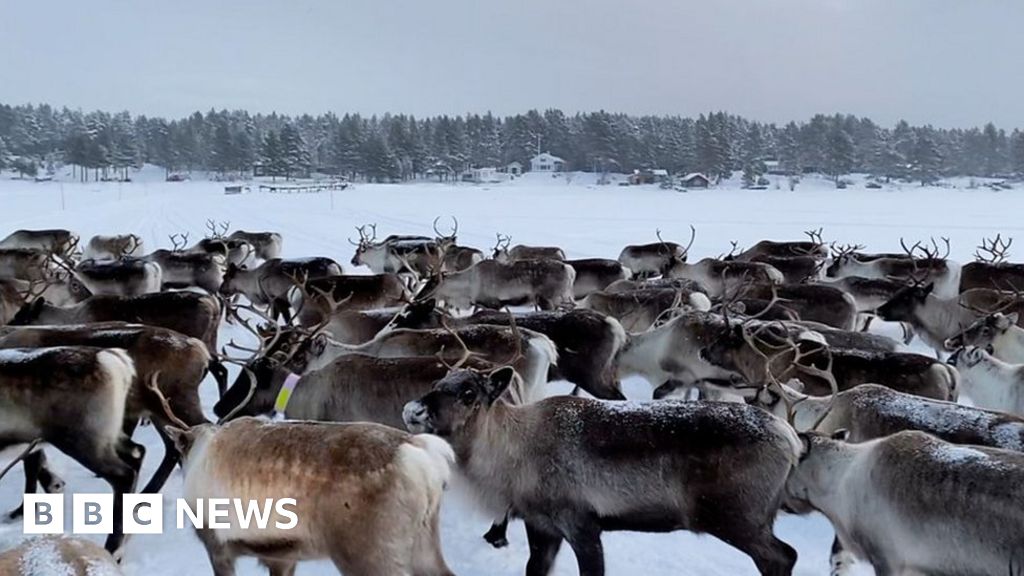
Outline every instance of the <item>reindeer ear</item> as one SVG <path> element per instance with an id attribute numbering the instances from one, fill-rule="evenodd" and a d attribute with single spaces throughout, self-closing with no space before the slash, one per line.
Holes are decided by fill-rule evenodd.
<path id="1" fill-rule="evenodd" d="M 163 428 L 164 432 L 174 445 L 178 452 L 184 457 L 188 454 L 194 439 L 194 434 L 189 430 L 185 430 L 174 426 L 168 425 Z"/>
<path id="2" fill-rule="evenodd" d="M 801 445 L 801 451 L 798 460 L 800 461 L 804 460 L 808 456 L 812 446 L 810 434 L 806 433 L 798 433 Z"/>
<path id="3" fill-rule="evenodd" d="M 923 289 L 923 293 L 925 296 L 930 295 L 934 288 L 934 282 L 930 282 L 924 286 Z"/>
<path id="4" fill-rule="evenodd" d="M 492 403 L 502 395 L 512 382 L 515 376 L 515 370 L 510 366 L 506 366 L 496 370 L 489 375 L 487 383 L 487 392 L 489 403 Z"/>
<path id="5" fill-rule="evenodd" d="M 843 428 L 837 430 L 831 435 L 831 439 L 844 442 L 848 441 L 850 434 L 848 429 Z"/>
<path id="6" fill-rule="evenodd" d="M 328 340 L 327 336 L 321 333 L 314 336 L 310 342 L 310 350 L 313 356 L 319 356 L 323 354 L 326 349 L 328 344 Z"/>
<path id="7" fill-rule="evenodd" d="M 1010 326 L 1018 324 L 1019 316 L 1017 312 L 1005 315 L 1006 326 L 1003 328 L 1009 328 Z"/>

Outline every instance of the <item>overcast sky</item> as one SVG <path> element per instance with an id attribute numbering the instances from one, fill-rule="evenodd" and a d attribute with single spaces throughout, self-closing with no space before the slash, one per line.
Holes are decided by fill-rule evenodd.
<path id="1" fill-rule="evenodd" d="M 492 111 L 500 115 L 556 106 L 570 112 L 603 109 L 623 112 L 691 115 L 720 109 L 766 121 L 802 120 L 817 112 L 864 114 L 888 125 L 898 119 L 944 126 L 977 125 L 991 120 L 1004 127 L 1024 126 L 1024 0 L 0 0 L 0 103 L 44 102 L 75 107 L 174 116 L 211 108 L 240 108 L 265 112 L 404 112 L 419 115 Z"/>

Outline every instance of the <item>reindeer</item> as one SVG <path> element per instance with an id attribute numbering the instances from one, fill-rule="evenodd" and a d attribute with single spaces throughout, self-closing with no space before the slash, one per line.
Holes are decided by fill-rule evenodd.
<path id="1" fill-rule="evenodd" d="M 655 231 L 659 242 L 647 244 L 625 246 L 618 257 L 618 261 L 633 274 L 633 279 L 644 279 L 660 275 L 675 261 L 686 262 L 689 250 L 695 238 L 695 228 L 691 225 L 691 235 L 689 243 L 685 246 L 672 242 L 667 242 L 662 239 L 660 230 Z"/>
<path id="2" fill-rule="evenodd" d="M 218 290 L 219 295 L 228 297 L 238 294 L 242 294 L 255 305 L 268 307 L 272 312 L 273 318 L 284 317 L 286 322 L 291 322 L 290 299 L 291 292 L 298 284 L 327 277 L 336 277 L 342 273 L 340 265 L 330 258 L 321 257 L 297 260 L 284 260 L 276 258 L 265 261 L 252 270 L 229 262 Z"/>
<path id="3" fill-rule="evenodd" d="M 511 237 L 498 233 L 497 242 L 492 251 L 492 259 L 504 263 L 509 263 L 528 260 L 545 260 L 566 261 L 565 252 L 559 247 L 547 246 L 537 246 L 517 245 L 510 248 Z"/>
<path id="4" fill-rule="evenodd" d="M 437 357 L 380 358 L 358 354 L 339 356 L 324 368 L 305 373 L 300 377 L 289 371 L 275 357 L 265 356 L 248 365 L 257 385 L 252 387 L 248 378 L 239 378 L 213 408 L 218 417 L 227 420 L 237 417 L 267 415 L 280 411 L 287 419 L 338 422 L 372 422 L 402 429 L 402 409 L 407 402 L 429 392 L 434 382 L 445 376 L 452 367 Z M 299 378 L 285 400 L 277 402 L 290 379 Z M 487 363 L 471 358 L 466 365 L 482 367 Z"/>
<path id="5" fill-rule="evenodd" d="M 684 278 L 696 281 L 707 289 L 708 296 L 718 298 L 728 293 L 735 293 L 749 282 L 782 285 L 785 279 L 782 273 L 770 265 L 758 262 L 728 261 L 711 258 L 705 258 L 696 263 L 690 264 L 676 259 L 664 272 L 665 276 L 671 278 Z"/>
<path id="6" fill-rule="evenodd" d="M 480 311 L 468 317 L 451 318 L 435 308 L 432 301 L 408 305 L 396 315 L 391 325 L 396 328 L 425 329 L 486 324 L 507 326 L 514 322 L 516 326 L 537 332 L 550 338 L 557 348 L 557 366 L 548 376 L 549 380 L 564 379 L 599 399 L 625 400 L 616 375 L 615 359 L 628 337 L 622 326 L 613 318 L 585 309 L 561 311 L 506 314 L 495 311 Z"/>
<path id="7" fill-rule="evenodd" d="M 622 280 L 614 282 L 606 287 L 603 291 L 606 293 L 613 293 L 628 292 L 645 289 L 669 288 L 691 292 L 698 292 L 707 295 L 707 290 L 698 282 L 684 278 L 654 278 L 642 280 Z"/>
<path id="8" fill-rule="evenodd" d="M 181 452 L 184 464 L 184 497 L 192 508 L 203 505 L 198 499 L 228 497 L 260 503 L 269 520 L 268 529 L 252 528 L 239 511 L 228 514 L 229 529 L 211 529 L 207 523 L 196 532 L 205 547 L 216 576 L 232 576 L 238 556 L 256 556 L 273 576 L 293 575 L 297 562 L 325 558 L 344 574 L 421 574 L 435 576 L 452 576 L 441 551 L 439 525 L 439 507 L 454 456 L 450 447 L 435 436 L 410 434 L 371 422 L 342 424 L 302 422 L 273 423 L 253 418 L 242 418 L 221 426 L 206 424 L 186 430 L 168 428 Z M 280 499 L 273 508 L 266 499 L 294 498 L 290 511 Z"/>
<path id="9" fill-rule="evenodd" d="M 92 237 L 87 243 L 83 253 L 83 259 L 100 261 L 105 260 L 118 260 L 123 258 L 140 256 L 143 252 L 143 242 L 140 236 L 133 234 L 120 234 L 111 236 L 97 235 Z"/>
<path id="10" fill-rule="evenodd" d="M 1024 264 L 1007 263 L 1008 250 L 1012 245 L 1014 239 L 1003 240 L 998 233 L 994 240 L 983 239 L 975 254 L 976 261 L 962 265 L 959 288 L 961 292 L 974 288 L 1005 289 L 1018 291 L 1024 289 Z"/>
<path id="11" fill-rule="evenodd" d="M 239 240 L 247 243 L 254 248 L 255 257 L 264 260 L 268 260 L 281 257 L 283 242 L 282 236 L 278 233 L 274 232 L 249 232 L 238 230 L 233 232 L 226 237 L 227 240 Z"/>
<path id="12" fill-rule="evenodd" d="M 210 253 L 201 249 L 188 249 L 184 246 L 187 241 L 187 233 L 179 238 L 174 235 L 170 237 L 173 249 L 157 249 L 142 259 L 157 265 L 163 270 L 162 288 L 179 288 L 198 287 L 212 294 L 216 294 L 222 282 L 225 271 L 226 257 L 220 254 Z"/>
<path id="13" fill-rule="evenodd" d="M 480 249 L 457 245 L 458 221 L 454 216 L 452 231 L 448 234 L 442 233 L 437 226 L 439 218 L 435 218 L 433 225 L 437 243 L 444 255 L 442 265 L 442 270 L 452 272 L 464 270 L 485 259 L 484 254 Z"/>
<path id="14" fill-rule="evenodd" d="M 305 366 L 304 372 L 320 369 L 339 357 L 348 354 L 360 354 L 383 358 L 429 356 L 438 355 L 451 361 L 456 351 L 468 349 L 475 356 L 493 363 L 512 364 L 522 376 L 524 401 L 537 398 L 548 378 L 549 370 L 557 365 L 558 353 L 555 345 L 547 336 L 512 325 L 508 327 L 482 324 L 450 328 L 421 330 L 397 329 L 383 332 L 367 343 L 355 346 L 334 343 L 322 335 L 314 337 L 295 354 L 297 366 Z"/>
<path id="15" fill-rule="evenodd" d="M 596 258 L 569 260 L 564 261 L 573 268 L 576 274 L 573 288 L 574 298 L 578 300 L 583 298 L 592 293 L 601 291 L 614 282 L 623 281 L 631 277 L 631 271 L 615 260 Z"/>
<path id="16" fill-rule="evenodd" d="M 436 239 L 423 236 L 405 236 L 391 235 L 380 242 L 376 242 L 376 223 L 371 225 L 356 227 L 361 239 L 357 242 L 350 239 L 349 242 L 357 247 L 351 262 L 354 266 L 366 265 L 374 274 L 397 273 L 411 273 L 416 276 L 423 277 L 440 272 L 446 254 Z"/>
<path id="17" fill-rule="evenodd" d="M 531 551 L 527 574 L 549 574 L 562 539 L 573 547 L 581 575 L 598 576 L 605 574 L 601 537 L 605 530 L 660 531 L 684 529 L 714 535 L 750 556 L 761 574 L 790 575 L 797 553 L 773 535 L 772 526 L 783 496 L 785 480 L 799 458 L 799 442 L 790 426 L 765 412 L 738 404 L 669 401 L 647 404 L 617 403 L 570 397 L 554 397 L 524 406 L 501 398 L 517 377 L 514 368 L 505 367 L 489 371 L 455 370 L 437 382 L 431 392 L 405 406 L 404 418 L 409 431 L 435 433 L 452 443 L 460 471 L 486 508 L 495 513 L 509 512 L 525 521 Z"/>
<path id="18" fill-rule="evenodd" d="M 122 495 L 133 490 L 145 450 L 143 446 L 132 442 L 122 430 L 126 399 L 136 374 L 133 361 L 124 350 L 87 347 L 55 347 L 51 348 L 13 349 L 0 351 L 0 412 L 0 450 L 20 443 L 47 442 L 108 482 L 114 491 L 113 532 L 108 536 L 105 548 L 113 554 L 119 553 L 124 537 L 122 529 Z M 24 453 L 31 460 L 32 448 Z"/>
<path id="19" fill-rule="evenodd" d="M 183 291 L 149 294 L 133 297 L 93 296 L 71 307 L 59 307 L 51 305 L 43 298 L 38 298 L 22 307 L 9 324 L 13 326 L 48 325 L 75 325 L 114 321 L 136 323 L 165 328 L 202 341 L 211 356 L 209 369 L 216 381 L 221 395 L 227 386 L 227 370 L 217 358 L 217 346 L 218 332 L 222 310 L 217 298 L 209 295 Z"/>
<path id="20" fill-rule="evenodd" d="M 62 259 L 69 259 L 73 257 L 78 248 L 79 237 L 71 231 L 62 229 L 49 229 L 47 230 L 17 230 L 0 241 L 0 248 L 30 249 L 42 251 Z"/>
<path id="21" fill-rule="evenodd" d="M 981 446 L 957 446 L 919 431 L 904 431 L 883 438 L 856 443 L 845 442 L 849 435 L 842 430 L 831 437 L 815 433 L 801 433 L 803 448 L 799 464 L 786 482 L 786 507 L 796 513 L 821 512 L 830 520 L 842 545 L 856 557 L 869 561 L 879 575 L 914 574 L 1005 574 L 1015 572 L 1021 561 L 1021 535 L 1024 531 L 1024 517 L 1018 504 L 1024 496 L 1024 455 L 1017 452 Z"/>
<path id="22" fill-rule="evenodd" d="M 164 279 L 163 268 L 158 264 L 142 258 L 124 258 L 114 261 L 82 260 L 69 272 L 93 294 L 128 297 L 152 293 L 161 291 Z"/>
<path id="23" fill-rule="evenodd" d="M 703 359 L 726 370 L 741 374 L 747 383 L 759 387 L 778 381 L 799 380 L 809 394 L 819 396 L 867 383 L 881 384 L 898 391 L 941 400 L 955 400 L 958 394 L 960 377 L 955 368 L 925 356 L 903 353 L 869 352 L 857 350 L 829 348 L 821 335 L 808 331 L 793 333 L 792 328 L 776 323 L 766 323 L 758 326 L 751 323 L 733 323 L 732 327 L 699 352 Z"/>
<path id="24" fill-rule="evenodd" d="M 877 310 L 878 317 L 885 320 L 909 323 L 926 344 L 933 348 L 940 359 L 944 357 L 945 343 L 981 317 L 997 311 L 1024 311 L 1024 300 L 1021 296 L 988 289 L 972 289 L 950 298 L 942 298 L 933 294 L 934 285 L 930 283 L 925 285 L 908 286 L 903 288 Z"/>
<path id="25" fill-rule="evenodd" d="M 964 384 L 964 390 L 976 406 L 1024 417 L 1024 364 L 1011 364 L 995 357 L 983 348 L 973 346 L 969 346 L 960 350 L 951 357 L 950 361 L 960 373 Z"/>
<path id="26" fill-rule="evenodd" d="M 995 358 L 1013 364 L 1024 363 L 1024 328 L 1019 326 L 1020 318 L 1018 313 L 1005 314 L 998 312 L 978 319 L 959 334 L 945 341 L 945 349 L 950 352 L 966 346 L 974 346 L 984 348 L 990 352 Z"/>
<path id="27" fill-rule="evenodd" d="M 797 322 L 782 322 L 788 327 L 800 330 L 809 330 L 823 337 L 826 343 L 832 348 L 859 350 L 869 352 L 897 352 L 898 344 L 893 340 L 886 336 L 864 332 L 858 332 L 838 329 L 814 322 L 799 321 Z"/>
<path id="28" fill-rule="evenodd" d="M 618 375 L 620 379 L 635 375 L 642 376 L 653 386 L 653 399 L 661 399 L 677 392 L 680 387 L 688 387 L 710 382 L 721 381 L 729 385 L 741 377 L 734 371 L 726 370 L 704 360 L 699 351 L 727 330 L 727 320 L 720 315 L 696 311 L 685 311 L 661 325 L 644 332 L 628 334 L 627 339 L 617 358 Z"/>
<path id="29" fill-rule="evenodd" d="M 859 317 L 861 321 L 860 326 L 861 331 L 867 331 L 876 315 L 877 309 L 891 299 L 899 291 L 907 286 L 906 282 L 896 280 L 877 278 L 865 278 L 857 276 L 848 276 L 839 279 L 825 278 L 821 279 L 822 282 L 845 291 L 854 299 Z M 913 329 L 908 323 L 900 322 L 904 335 L 904 342 L 908 345 L 913 336 Z"/>
<path id="30" fill-rule="evenodd" d="M 405 285 L 396 274 L 380 274 L 371 276 L 341 275 L 327 276 L 298 282 L 291 296 L 291 306 L 298 311 L 296 316 L 300 325 L 309 327 L 333 318 L 339 312 L 362 311 L 399 306 L 410 301 L 411 296 Z"/>
<path id="31" fill-rule="evenodd" d="M 224 265 L 233 263 L 237 266 L 245 265 L 256 258 L 256 248 L 246 240 L 238 238 L 230 238 L 224 235 L 230 226 L 229 222 L 218 222 L 208 219 L 206 223 L 207 235 L 190 247 L 188 243 L 189 233 L 173 234 L 169 236 L 173 248 L 170 252 L 185 254 L 204 254 L 212 256 Z"/>
<path id="32" fill-rule="evenodd" d="M 809 241 L 784 241 L 780 242 L 768 240 L 762 240 L 750 248 L 742 251 L 738 249 L 737 243 L 733 242 L 733 250 L 722 259 L 726 260 L 747 261 L 755 261 L 759 258 L 777 258 L 810 257 L 821 263 L 828 255 L 828 249 L 822 240 L 823 229 L 804 231 Z"/>
<path id="33" fill-rule="evenodd" d="M 543 310 L 552 310 L 560 306 L 572 306 L 574 301 L 572 289 L 575 279 L 575 270 L 563 262 L 552 260 L 529 260 L 506 263 L 495 260 L 485 260 L 461 272 L 435 274 L 423 287 L 416 296 L 417 300 L 433 298 L 452 308 L 463 309 L 478 306 L 497 309 L 504 306 L 532 303 Z"/>
<path id="34" fill-rule="evenodd" d="M 782 273 L 786 284 L 801 284 L 819 280 L 822 275 L 824 261 L 815 256 L 805 255 L 788 256 L 756 255 L 748 261 L 763 263 L 770 265 Z"/>
<path id="35" fill-rule="evenodd" d="M 177 454 L 169 440 L 163 434 L 162 425 L 173 423 L 165 418 L 163 408 L 163 397 L 167 398 L 170 408 L 177 418 L 193 426 L 207 421 L 202 412 L 198 389 L 207 372 L 211 359 L 210 353 L 201 341 L 164 328 L 115 322 L 105 322 L 85 325 L 74 325 L 0 328 L 0 349 L 17 348 L 40 348 L 60 346 L 83 346 L 124 349 L 134 362 L 135 374 L 126 402 L 124 413 L 125 433 L 131 436 L 140 418 L 147 418 L 155 423 L 167 449 L 159 467 L 142 492 L 151 493 L 159 491 L 176 463 Z M 26 493 L 35 493 L 39 462 L 33 462 L 38 468 L 32 470 L 26 458 Z M 158 395 L 149 388 L 150 383 L 157 380 L 163 395 Z"/>
<path id="36" fill-rule="evenodd" d="M 707 311 L 711 309 L 711 301 L 702 292 L 691 292 L 684 289 L 660 288 L 653 288 L 622 292 L 594 292 L 585 297 L 580 305 L 582 308 L 592 310 L 616 319 L 627 332 L 642 332 L 648 330 L 658 322 L 669 319 L 672 314 L 685 310 Z"/>
<path id="37" fill-rule="evenodd" d="M 858 259 L 849 248 L 834 258 L 832 265 L 827 268 L 826 275 L 833 278 L 842 278 L 848 276 L 857 276 L 869 278 L 885 278 L 906 281 L 922 282 L 926 278 L 937 285 L 936 293 L 944 297 L 951 297 L 958 293 L 960 270 L 959 265 L 948 259 L 949 251 L 949 239 L 943 238 L 945 253 L 940 256 L 938 244 L 933 238 L 930 249 L 919 242 L 910 247 L 901 239 L 905 254 L 898 258 L 884 257 L 868 261 Z"/>
<path id="38" fill-rule="evenodd" d="M 771 301 L 775 295 L 785 307 L 797 313 L 798 319 L 815 322 L 843 330 L 853 330 L 856 324 L 857 310 L 855 301 L 850 295 L 839 289 L 828 285 L 808 284 L 785 284 L 777 286 L 752 282 L 741 289 L 739 300 L 756 299 L 762 301 Z"/>
<path id="39" fill-rule="evenodd" d="M 61 268 L 50 254 L 41 250 L 33 248 L 0 248 L 0 279 L 13 279 L 29 281 L 44 281 L 54 276 Z"/>
<path id="40" fill-rule="evenodd" d="M 110 554 L 101 547 L 89 540 L 83 538 L 44 536 L 29 539 L 12 549 L 0 554 L 0 574 L 7 576 L 121 576 L 122 572 Z"/>

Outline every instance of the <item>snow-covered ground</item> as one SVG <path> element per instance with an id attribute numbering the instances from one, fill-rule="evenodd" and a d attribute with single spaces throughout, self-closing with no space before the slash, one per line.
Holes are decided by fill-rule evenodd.
<path id="1" fill-rule="evenodd" d="M 12 229 L 65 227 L 78 231 L 84 239 L 95 233 L 135 232 L 142 235 L 149 248 L 168 245 L 167 235 L 189 231 L 193 240 L 203 236 L 206 220 L 230 221 L 233 228 L 281 231 L 286 256 L 330 255 L 349 268 L 353 248 L 347 241 L 358 224 L 377 223 L 380 237 L 390 233 L 430 234 L 434 216 L 457 216 L 460 243 L 486 248 L 493 246 L 496 232 L 511 235 L 514 242 L 562 245 L 570 257 L 616 257 L 624 244 L 654 241 L 657 228 L 665 238 L 686 242 L 691 224 L 698 230 L 692 253 L 694 257 L 727 253 L 730 239 L 745 247 L 762 238 L 801 239 L 803 231 L 823 227 L 825 240 L 866 244 L 870 250 L 897 250 L 900 238 L 950 237 L 953 257 L 967 261 L 983 236 L 1021 234 L 1024 191 L 994 192 L 988 189 L 945 188 L 908 185 L 866 190 L 859 181 L 844 191 L 823 180 L 806 179 L 791 193 L 782 181 L 780 190 L 746 191 L 734 186 L 681 193 L 649 187 L 594 186 L 593 176 L 579 175 L 569 184 L 561 177 L 530 175 L 514 182 L 488 186 L 427 184 L 363 185 L 332 194 L 271 195 L 267 194 L 223 195 L 223 182 L 164 183 L 151 175 L 131 183 L 38 183 L 0 179 L 0 237 Z M 710 537 L 680 532 L 671 534 L 608 533 L 604 539 L 609 574 L 738 575 L 757 573 L 748 557 Z M 447 560 L 456 573 L 467 575 L 513 575 L 523 573 L 528 554 L 522 524 L 512 524 L 509 548 L 495 551 L 480 538 L 489 524 L 457 493 L 448 493 L 443 512 L 443 539 Z M 210 568 L 201 545 L 191 532 L 171 529 L 161 535 L 132 536 L 126 550 L 125 574 L 153 576 L 210 574 Z M 832 530 L 823 517 L 782 517 L 777 522 L 776 533 L 800 552 L 796 573 L 807 576 L 826 573 Z M 51 449 L 70 491 L 105 492 L 108 486 Z M 0 509 L 14 508 L 21 498 L 21 470 L 16 467 L 0 484 Z M 137 433 L 150 451 L 142 475 L 148 479 L 163 448 L 150 427 Z M 22 538 L 20 523 L 0 525 L 0 551 Z M 173 498 L 180 493 L 181 475 L 177 470 L 166 485 L 167 517 L 173 518 Z M 566 546 L 558 558 L 556 574 L 576 574 L 574 558 Z M 650 398 L 650 388 L 644 381 L 630 380 L 624 384 L 630 398 Z M 299 567 L 300 575 L 334 574 L 326 563 L 308 563 Z M 203 385 L 204 401 L 208 411 L 217 395 L 212 380 Z M 240 564 L 240 574 L 263 574 L 252 560 Z M 0 455 L 0 464 L 14 455 L 10 450 Z M 879 327 L 893 335 L 892 326 Z M 555 384 L 553 392 L 568 389 Z M 860 566 L 858 574 L 872 573 Z"/>

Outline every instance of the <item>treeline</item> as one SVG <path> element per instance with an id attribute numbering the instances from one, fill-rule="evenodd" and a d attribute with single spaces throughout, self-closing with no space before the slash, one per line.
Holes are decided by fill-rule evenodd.
<path id="1" fill-rule="evenodd" d="M 62 163 L 80 167 L 81 178 L 127 176 L 129 168 L 148 162 L 165 168 L 168 172 L 206 170 L 226 175 L 251 173 L 255 165 L 265 175 L 288 177 L 321 172 L 374 181 L 397 181 L 432 175 L 445 177 L 471 167 L 501 166 L 517 160 L 526 167 L 539 148 L 564 158 L 570 169 L 599 172 L 663 167 L 675 173 L 702 172 L 720 178 L 742 169 L 748 179 L 765 172 L 767 161 L 784 173 L 820 172 L 838 178 L 852 172 L 866 172 L 882 178 L 930 182 L 945 176 L 997 177 L 1024 174 L 1024 132 L 1016 129 L 1009 133 L 992 125 L 968 129 L 942 129 L 899 122 L 893 127 L 881 127 L 869 119 L 845 115 L 818 115 L 805 122 L 780 125 L 757 122 L 720 112 L 689 118 L 674 116 L 632 116 L 601 111 L 568 115 L 558 110 L 537 111 L 501 118 L 491 114 L 418 118 L 406 115 L 362 116 L 355 114 L 288 117 L 284 115 L 212 110 L 177 119 L 59 109 L 46 105 L 0 106 L 0 167 L 30 173 L 40 168 L 51 169 Z"/>

